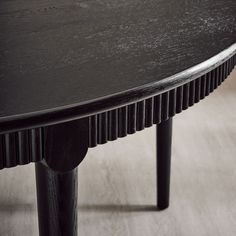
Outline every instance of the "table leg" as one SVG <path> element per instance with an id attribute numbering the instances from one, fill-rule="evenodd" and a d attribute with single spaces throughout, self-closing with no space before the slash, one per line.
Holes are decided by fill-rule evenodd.
<path id="1" fill-rule="evenodd" d="M 77 169 L 63 173 L 59 173 L 52 170 L 43 163 L 36 163 L 36 173 L 37 195 L 38 211 L 39 233 L 40 236 L 77 236 Z"/>
<path id="2" fill-rule="evenodd" d="M 166 121 L 164 121 L 158 125 L 157 126 L 157 202 L 158 208 L 162 210 L 163 209 L 167 208 L 169 205 L 170 180 L 171 158 L 171 154 L 172 132 L 172 118 L 171 118 Z"/>

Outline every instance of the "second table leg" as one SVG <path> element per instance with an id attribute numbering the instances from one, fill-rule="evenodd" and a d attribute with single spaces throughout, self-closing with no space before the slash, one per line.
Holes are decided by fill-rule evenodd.
<path id="1" fill-rule="evenodd" d="M 166 121 L 163 122 L 158 125 L 157 126 L 157 204 L 159 208 L 160 209 L 164 209 L 168 207 L 169 205 L 170 179 L 171 159 L 171 155 L 172 133 L 172 118 L 171 118 Z"/>

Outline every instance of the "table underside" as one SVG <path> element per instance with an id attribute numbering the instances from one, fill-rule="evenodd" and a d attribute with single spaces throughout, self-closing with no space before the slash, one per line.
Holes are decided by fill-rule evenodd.
<path id="1" fill-rule="evenodd" d="M 95 147 L 99 144 L 104 144 L 108 141 L 112 141 L 118 138 L 127 136 L 129 134 L 134 134 L 135 132 L 167 120 L 203 99 L 216 89 L 228 76 L 233 69 L 236 63 L 236 54 L 222 64 L 198 78 L 176 88 L 158 95 L 115 109 L 106 111 L 98 114 L 86 117 L 88 124 L 88 147 Z M 43 127 L 41 128 L 29 129 L 0 135 L 0 169 L 7 168 L 27 164 L 31 162 L 38 162 L 44 159 L 44 134 L 47 127 Z"/>

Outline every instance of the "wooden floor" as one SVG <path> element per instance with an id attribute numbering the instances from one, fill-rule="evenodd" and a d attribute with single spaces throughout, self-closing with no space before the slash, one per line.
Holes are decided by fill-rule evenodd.
<path id="1" fill-rule="evenodd" d="M 155 126 L 137 134 L 90 150 L 86 158 L 79 167 L 79 236 L 86 236 L 137 236 L 223 236 L 236 236 L 236 69 L 230 79 L 225 82 L 216 92 L 195 106 L 175 117 L 174 122 L 173 152 L 172 167 L 171 196 L 170 208 L 164 211 L 155 211 L 156 188 L 155 175 Z M 38 235 L 37 222 L 34 164 L 27 166 L 0 171 L 0 236 L 29 236 Z"/>

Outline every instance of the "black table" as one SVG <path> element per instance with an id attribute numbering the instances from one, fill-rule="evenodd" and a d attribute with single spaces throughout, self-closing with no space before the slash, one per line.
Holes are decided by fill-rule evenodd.
<path id="1" fill-rule="evenodd" d="M 88 149 L 136 132 L 157 123 L 157 170 L 158 206 L 161 210 L 168 207 L 169 195 L 172 117 L 198 102 L 218 87 L 229 75 L 236 63 L 236 0 L 208 0 L 204 1 L 184 0 L 177 1 L 173 0 L 126 0 L 82 1 L 42 0 L 38 1 L 6 0 L 0 2 L 0 169 L 36 162 L 36 171 L 39 223 L 40 235 L 77 235 L 77 207 L 77 167 L 86 155 Z"/>

